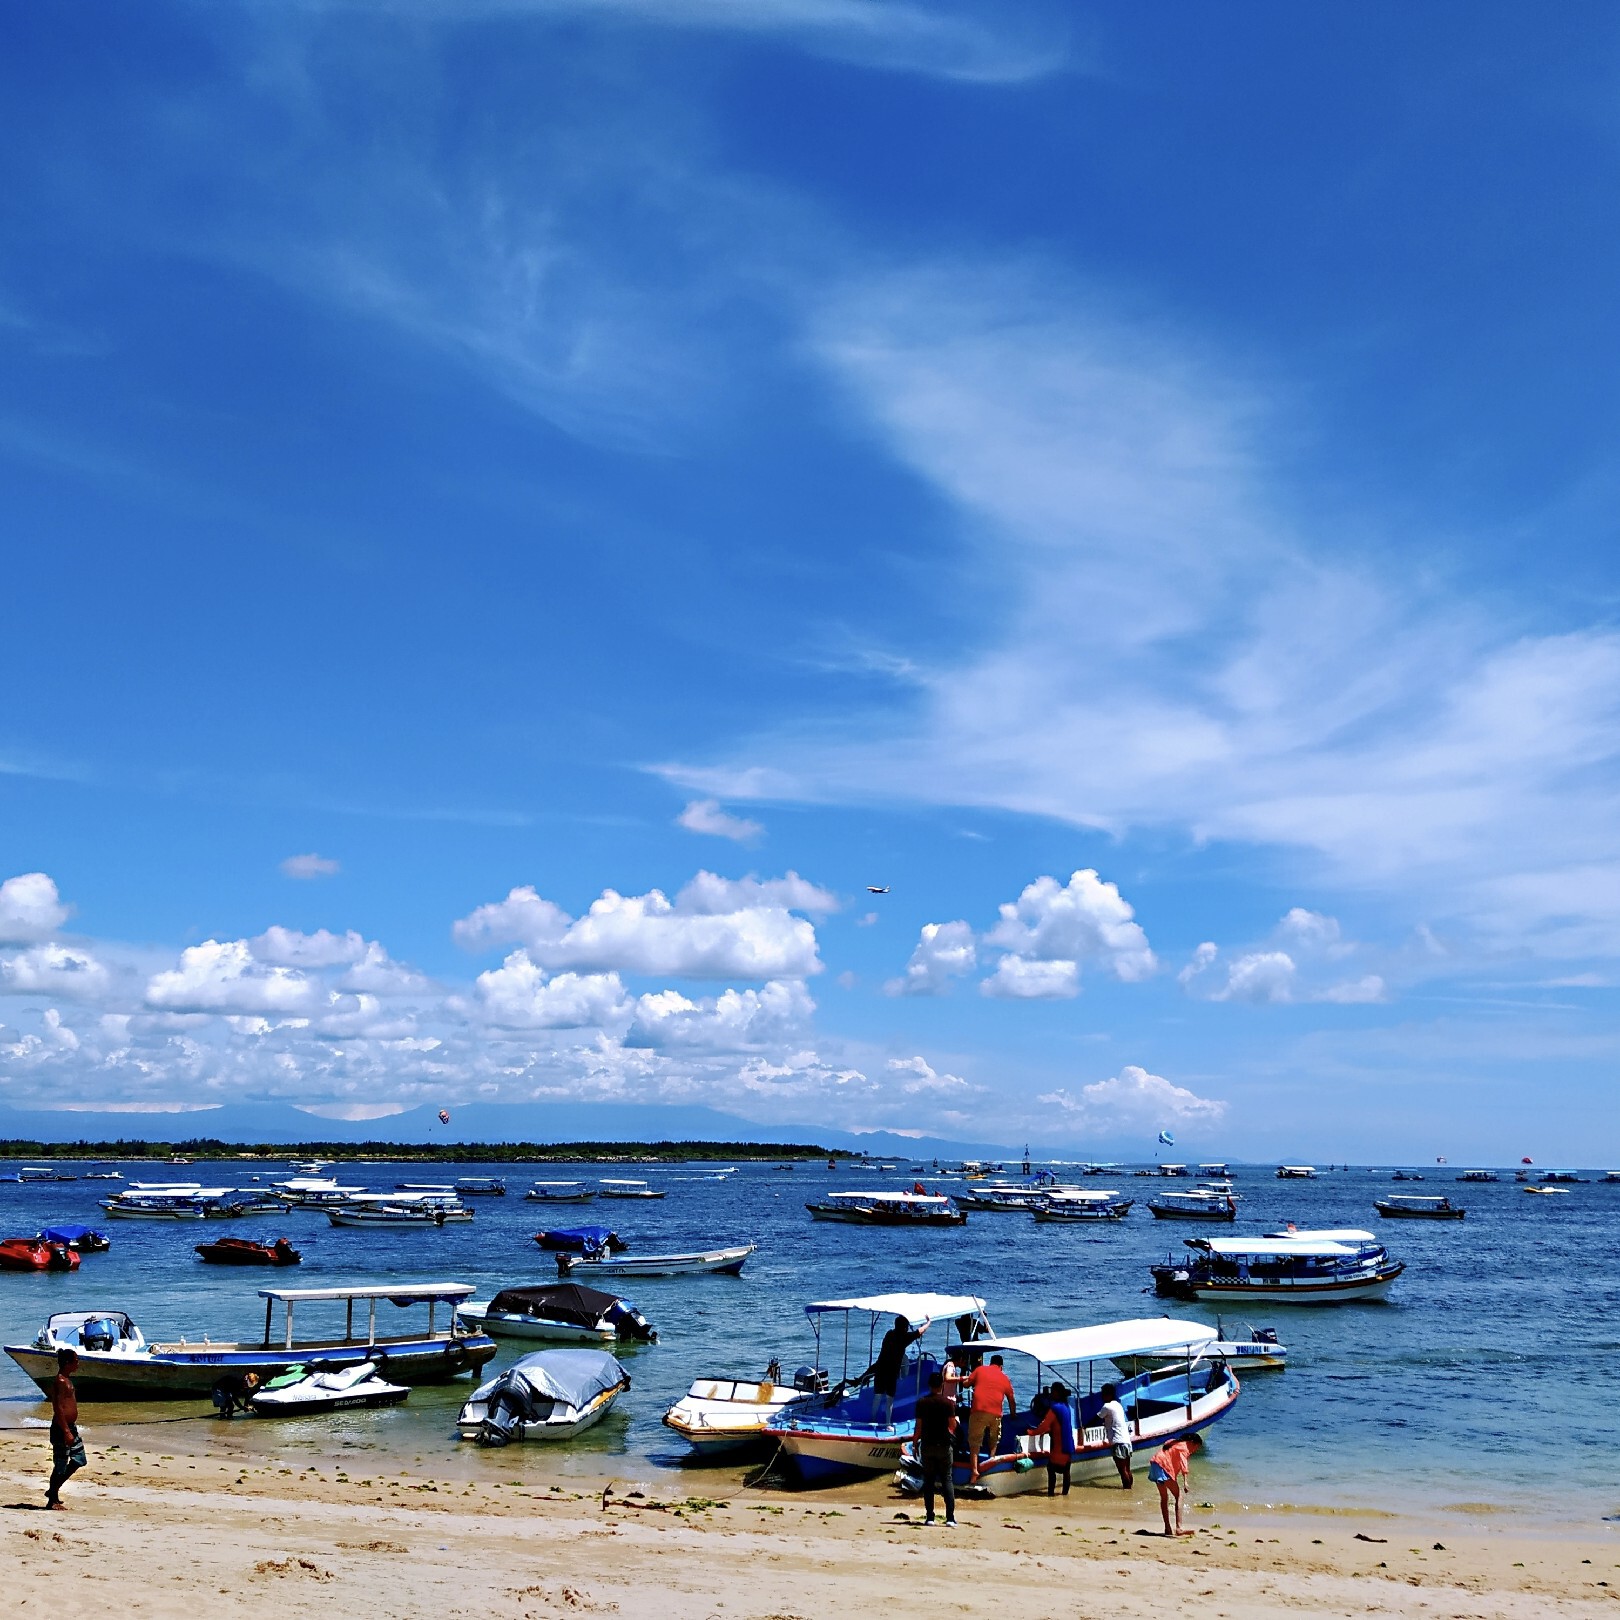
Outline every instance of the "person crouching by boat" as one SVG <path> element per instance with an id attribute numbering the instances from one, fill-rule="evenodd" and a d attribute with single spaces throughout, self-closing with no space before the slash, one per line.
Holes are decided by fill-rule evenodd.
<path id="1" fill-rule="evenodd" d="M 897 1314 L 893 1327 L 884 1335 L 875 1362 L 856 1379 L 857 1386 L 871 1381 L 874 1393 L 873 1422 L 885 1426 L 892 1423 L 893 1406 L 907 1351 L 927 1330 L 931 1319 L 926 1318 L 920 1327 L 913 1329 L 907 1317 Z"/>
<path id="2" fill-rule="evenodd" d="M 935 1524 L 935 1493 L 937 1486 L 943 1495 L 946 1527 L 956 1527 L 955 1512 L 953 1438 L 958 1425 L 954 1402 L 944 1394 L 942 1373 L 931 1375 L 928 1394 L 918 1401 L 915 1411 L 914 1442 L 921 1474 L 926 1524 Z"/>
<path id="3" fill-rule="evenodd" d="M 1190 1487 L 1190 1457 L 1203 1446 L 1201 1436 L 1195 1433 L 1168 1443 L 1154 1454 L 1149 1463 L 1149 1477 L 1158 1486 L 1165 1537 L 1192 1535 L 1193 1530 L 1183 1528 L 1182 1518 L 1183 1502 Z M 1174 1500 L 1174 1530 L 1171 1524 L 1171 1504 Z"/>
<path id="4" fill-rule="evenodd" d="M 1032 1436 L 1043 1435 L 1047 1437 L 1045 1458 L 1048 1475 L 1048 1496 L 1054 1496 L 1057 1482 L 1061 1476 L 1063 1495 L 1070 1492 L 1070 1470 L 1074 1453 L 1074 1434 L 1069 1390 L 1060 1383 L 1054 1383 L 1045 1396 L 1046 1408 L 1038 1423 L 1029 1431 Z"/>
<path id="5" fill-rule="evenodd" d="M 1116 1384 L 1108 1383 L 1100 1391 L 1103 1403 L 1099 1415 L 1104 1434 L 1123 1487 L 1128 1490 L 1133 1487 L 1131 1426 L 1119 1398 Z"/>
<path id="6" fill-rule="evenodd" d="M 970 1392 L 971 1406 L 968 1421 L 969 1484 L 977 1483 L 981 1448 L 986 1456 L 995 1457 L 1000 1440 L 1003 1405 L 1009 1415 L 1016 1415 L 1017 1409 L 1013 1385 L 1004 1370 L 1004 1357 L 995 1353 L 988 1363 L 982 1363 L 963 1380 L 963 1387 Z"/>
<path id="7" fill-rule="evenodd" d="M 238 1411 L 247 1412 L 251 1410 L 251 1402 L 260 1385 L 259 1375 L 251 1371 L 227 1373 L 217 1380 L 212 1389 L 212 1398 L 219 1417 L 230 1418 Z"/>
<path id="8" fill-rule="evenodd" d="M 78 1367 L 78 1357 L 76 1351 L 64 1347 L 57 1350 L 58 1372 L 47 1392 L 52 1411 L 50 1433 L 53 1461 L 45 1502 L 46 1508 L 58 1510 L 66 1508 L 59 1495 L 61 1488 L 74 1473 L 86 1466 L 87 1459 L 78 1425 L 78 1411 L 76 1393 L 72 1378 Z"/>

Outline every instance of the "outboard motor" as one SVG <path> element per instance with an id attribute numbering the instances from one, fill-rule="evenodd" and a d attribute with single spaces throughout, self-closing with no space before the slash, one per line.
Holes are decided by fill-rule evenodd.
<path id="1" fill-rule="evenodd" d="M 815 1394 L 825 1394 L 831 1386 L 827 1371 L 807 1365 L 798 1368 L 795 1372 L 793 1380 L 793 1387 L 800 1392 Z"/>

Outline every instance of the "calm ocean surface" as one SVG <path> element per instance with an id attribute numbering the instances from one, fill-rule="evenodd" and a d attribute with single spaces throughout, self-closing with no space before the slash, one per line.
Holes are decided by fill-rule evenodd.
<path id="1" fill-rule="evenodd" d="M 711 1492 L 740 1477 L 738 1466 L 679 1469 L 684 1450 L 658 1418 L 696 1375 L 758 1375 L 774 1354 L 788 1371 L 812 1357 L 804 1303 L 898 1289 L 982 1294 L 998 1332 L 1028 1331 L 1163 1313 L 1146 1268 L 1202 1226 L 1153 1221 L 1144 1202 L 1164 1181 L 1106 1180 L 1139 1200 L 1127 1221 L 1080 1228 L 1035 1224 L 1027 1215 L 976 1213 L 957 1231 L 884 1230 L 811 1222 L 804 1201 L 830 1188 L 909 1187 L 909 1174 L 746 1165 L 721 1183 L 698 1180 L 679 1167 L 602 1168 L 669 1187 L 666 1200 L 549 1207 L 521 1199 L 529 1180 L 599 1172 L 462 1164 L 454 1173 L 505 1175 L 509 1196 L 474 1200 L 475 1222 L 441 1229 L 374 1231 L 334 1228 L 316 1212 L 220 1223 L 106 1221 L 96 1203 L 118 1183 L 0 1185 L 0 1236 L 29 1235 L 56 1221 L 101 1224 L 114 1246 L 69 1275 L 0 1273 L 0 1331 L 5 1343 L 28 1342 L 53 1310 L 126 1309 L 150 1338 L 256 1338 L 263 1327 L 258 1287 L 457 1279 L 487 1291 L 556 1276 L 530 1235 L 542 1225 L 609 1224 L 641 1252 L 759 1242 L 742 1277 L 627 1281 L 625 1289 L 659 1330 L 661 1343 L 623 1354 L 635 1384 L 606 1421 L 571 1445 L 482 1452 L 454 1440 L 451 1422 L 471 1383 L 418 1389 L 401 1409 L 279 1424 L 236 1422 L 219 1439 L 244 1452 L 299 1463 L 349 1454 L 357 1470 L 430 1463 L 449 1474 L 539 1478 L 568 1472 L 684 1482 Z M 1314 1182 L 1277 1182 L 1270 1167 L 1237 1167 L 1241 1233 L 1297 1225 L 1368 1227 L 1408 1266 L 1384 1303 L 1261 1311 L 1291 1350 L 1287 1372 L 1247 1374 L 1237 1409 L 1213 1430 L 1200 1493 L 1247 1504 L 1420 1508 L 1482 1503 L 1588 1526 L 1620 1511 L 1620 1265 L 1620 1185 L 1578 1184 L 1563 1198 L 1528 1198 L 1514 1182 L 1457 1187 L 1450 1172 L 1429 1170 L 1420 1188 L 1394 1186 L 1386 1170 L 1325 1172 Z M 268 1239 L 286 1233 L 305 1254 L 301 1268 L 272 1272 L 203 1265 L 191 1246 L 224 1233 Z M 1379 1221 L 1370 1201 L 1390 1191 L 1446 1192 L 1469 1210 L 1463 1223 Z M 0 1368 L 0 1426 L 15 1428 L 45 1409 L 10 1358 Z M 342 1166 L 339 1178 L 379 1189 L 449 1177 L 429 1166 Z M 173 1172 L 249 1188 L 290 1173 L 279 1164 Z M 184 1412 L 185 1408 L 87 1406 L 86 1430 Z M 315 1307 L 299 1327 L 315 1328 L 325 1310 L 340 1331 L 341 1307 Z M 1033 1369 L 1009 1359 L 1022 1404 Z M 1172 1313 L 1215 1322 L 1212 1309 L 1173 1305 Z M 161 1179 L 154 1166 L 121 1166 L 131 1179 Z"/>

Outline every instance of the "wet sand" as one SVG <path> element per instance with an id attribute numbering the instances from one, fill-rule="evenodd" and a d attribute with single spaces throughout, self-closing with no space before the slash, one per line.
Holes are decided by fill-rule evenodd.
<path id="1" fill-rule="evenodd" d="M 1500 1513 L 1469 1515 L 1466 1503 L 1437 1518 L 1321 1511 L 1261 1515 L 1213 1502 L 1192 1512 L 1196 1535 L 1172 1543 L 1157 1534 L 1156 1494 L 1143 1480 L 1134 1494 L 1092 1487 L 1050 1502 L 1043 1495 L 961 1504 L 957 1531 L 919 1526 L 920 1510 L 878 1480 L 835 1492 L 791 1493 L 737 1487 L 734 1474 L 643 1481 L 558 1475 L 542 1447 L 509 1447 L 485 1478 L 379 1455 L 283 1461 L 237 1452 L 221 1428 L 180 1424 L 87 1447 L 91 1465 L 66 1488 L 69 1512 L 41 1510 L 49 1447 L 38 1429 L 0 1433 L 0 1523 L 12 1610 L 114 1612 L 147 1616 L 239 1615 L 521 1617 L 598 1613 L 806 1620 L 841 1614 L 930 1615 L 979 1612 L 989 1605 L 1027 1619 L 1092 1614 L 1135 1620 L 1181 1612 L 1240 1620 L 1282 1615 L 1480 1617 L 1614 1614 L 1620 1595 L 1620 1536 L 1604 1525 L 1528 1526 Z"/>

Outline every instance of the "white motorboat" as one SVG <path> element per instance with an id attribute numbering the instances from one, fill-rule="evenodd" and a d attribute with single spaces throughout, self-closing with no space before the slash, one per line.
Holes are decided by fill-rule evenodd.
<path id="1" fill-rule="evenodd" d="M 966 1214 L 953 1199 L 940 1195 L 879 1191 L 871 1192 L 849 1191 L 827 1193 L 820 1200 L 806 1203 L 806 1208 L 815 1220 L 879 1226 L 955 1227 L 966 1223 Z"/>
<path id="2" fill-rule="evenodd" d="M 824 1394 L 828 1387 L 826 1374 L 809 1367 L 801 1368 L 790 1385 L 781 1382 L 779 1365 L 773 1362 L 763 1381 L 703 1377 L 694 1381 L 686 1395 L 667 1409 L 661 1421 L 682 1437 L 699 1455 L 718 1455 L 757 1445 L 764 1441 L 766 1428 L 786 1408 L 813 1395 Z"/>
<path id="3" fill-rule="evenodd" d="M 1097 1363 L 1162 1356 L 1168 1364 L 1161 1369 L 1113 1381 L 1131 1427 L 1132 1452 L 1151 1452 L 1170 1441 L 1201 1431 L 1224 1416 L 1237 1400 L 1241 1387 L 1227 1364 L 1209 1357 L 1217 1331 L 1199 1323 L 1163 1317 L 1122 1321 L 1013 1337 L 975 1339 L 952 1354 L 1014 1353 L 1034 1361 L 1034 1388 L 1048 1389 L 1050 1373 L 1062 1371 L 1073 1440 L 1071 1479 L 1110 1476 L 1115 1468 L 1100 1418 L 1102 1400 L 1094 1370 Z M 998 1454 L 978 1462 L 977 1480 L 969 1484 L 969 1459 L 960 1451 L 955 1462 L 956 1491 L 971 1496 L 1003 1497 L 1047 1488 L 1043 1438 L 1030 1434 L 1039 1419 L 1031 1409 L 1003 1420 Z M 919 1494 L 923 1478 L 909 1438 L 895 1480 L 901 1491 Z"/>
<path id="4" fill-rule="evenodd" d="M 1117 1191 L 1100 1189 L 1058 1191 L 1049 1194 L 1031 1210 L 1036 1222 L 1051 1223 L 1082 1221 L 1115 1221 L 1127 1218 L 1134 1201 L 1122 1197 Z"/>
<path id="5" fill-rule="evenodd" d="M 1276 1172 L 1277 1179 L 1314 1179 L 1317 1175 L 1317 1170 L 1314 1166 L 1292 1165 L 1279 1166 Z"/>
<path id="6" fill-rule="evenodd" d="M 364 1194 L 366 1189 L 359 1185 L 344 1185 L 331 1178 L 310 1175 L 287 1178 L 271 1184 L 267 1194 L 290 1208 L 320 1208 L 345 1202 L 351 1198 Z"/>
<path id="7" fill-rule="evenodd" d="M 195 1220 L 233 1218 L 247 1213 L 249 1200 L 231 1196 L 236 1190 L 229 1187 L 211 1188 L 194 1183 L 150 1184 L 136 1183 L 102 1201 L 99 1206 L 113 1219 L 172 1220 Z"/>
<path id="8" fill-rule="evenodd" d="M 476 1176 L 459 1177 L 455 1182 L 452 1190 L 461 1197 L 478 1196 L 506 1196 L 507 1188 L 505 1179 L 500 1177 Z"/>
<path id="9" fill-rule="evenodd" d="M 582 1203 L 592 1201 L 597 1195 L 597 1189 L 577 1181 L 535 1181 L 524 1194 L 526 1201 L 550 1203 Z"/>
<path id="10" fill-rule="evenodd" d="M 343 1203 L 324 1207 L 329 1221 L 334 1227 L 404 1227 L 421 1226 L 442 1227 L 448 1224 L 471 1222 L 475 1213 L 462 1205 L 453 1193 L 419 1191 L 408 1193 L 380 1194 L 363 1193 L 355 1195 Z"/>
<path id="11" fill-rule="evenodd" d="M 1222 1360 L 1235 1371 L 1282 1370 L 1286 1367 L 1287 1348 L 1280 1343 L 1275 1329 L 1253 1327 L 1243 1323 L 1217 1322 L 1218 1337 L 1207 1344 L 1200 1353 L 1207 1359 Z M 1186 1358 L 1149 1354 L 1140 1356 L 1116 1358 L 1115 1364 L 1124 1372 L 1133 1374 L 1144 1369 L 1155 1370 L 1179 1364 Z"/>
<path id="12" fill-rule="evenodd" d="M 956 1194 L 956 1202 L 967 1210 L 1000 1213 L 1026 1213 L 1038 1207 L 1055 1192 L 1077 1190 L 1052 1184 L 982 1182 Z"/>
<path id="13" fill-rule="evenodd" d="M 272 1380 L 250 1397 L 248 1404 L 252 1411 L 263 1416 L 307 1416 L 354 1409 L 367 1409 L 401 1404 L 409 1395 L 409 1386 L 390 1383 L 380 1377 L 376 1361 L 367 1361 L 351 1366 L 330 1369 L 317 1366 L 296 1366 Z"/>
<path id="14" fill-rule="evenodd" d="M 1151 1268 L 1158 1294 L 1172 1298 L 1238 1304 L 1255 1300 L 1291 1304 L 1311 1305 L 1380 1298 L 1405 1267 L 1393 1259 L 1373 1234 L 1355 1228 L 1314 1231 L 1291 1231 L 1255 1237 L 1193 1238 L 1187 1244 L 1192 1253 L 1182 1262 L 1171 1260 Z"/>
<path id="15" fill-rule="evenodd" d="M 646 1181 L 621 1178 L 600 1178 L 598 1196 L 604 1199 L 630 1199 L 653 1200 L 662 1199 L 667 1196 L 666 1190 L 651 1187 Z"/>
<path id="16" fill-rule="evenodd" d="M 705 1273 L 739 1275 L 747 1258 L 757 1250 L 757 1244 L 749 1243 L 733 1247 L 688 1253 L 639 1256 L 559 1252 L 557 1258 L 559 1273 L 566 1277 L 576 1271 L 595 1280 L 606 1277 L 659 1277 Z"/>
<path id="17" fill-rule="evenodd" d="M 479 1388 L 460 1410 L 457 1427 L 462 1438 L 497 1447 L 516 1441 L 555 1441 L 569 1439 L 600 1421 L 631 1382 L 629 1375 L 610 1353 L 593 1349 L 557 1349 L 534 1352 Z"/>
<path id="18" fill-rule="evenodd" d="M 1382 1218 L 1460 1220 L 1466 1217 L 1465 1208 L 1453 1205 L 1446 1196 L 1390 1195 L 1374 1201 L 1374 1209 Z"/>
<path id="19" fill-rule="evenodd" d="M 614 1295 L 571 1281 L 503 1289 L 487 1302 L 468 1302 L 458 1308 L 458 1317 L 473 1328 L 497 1337 L 586 1345 L 608 1342 L 656 1343 L 657 1333 L 633 1304 Z"/>
<path id="20" fill-rule="evenodd" d="M 1232 1192 L 1211 1187 L 1202 1187 L 1187 1191 L 1171 1191 L 1162 1193 L 1149 1201 L 1148 1208 L 1155 1219 L 1186 1219 L 1229 1222 L 1236 1218 L 1236 1203 Z"/>

